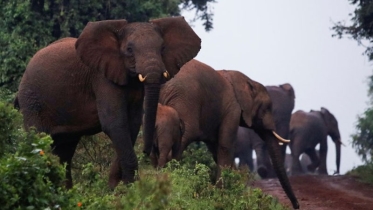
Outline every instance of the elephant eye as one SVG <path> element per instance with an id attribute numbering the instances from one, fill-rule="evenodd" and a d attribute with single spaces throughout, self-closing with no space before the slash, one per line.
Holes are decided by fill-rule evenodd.
<path id="1" fill-rule="evenodd" d="M 165 50 L 165 46 L 162 46 L 161 51 L 162 55 L 163 54 Z"/>
<path id="2" fill-rule="evenodd" d="M 132 47 L 127 47 L 126 51 L 128 52 L 126 53 L 132 54 L 133 52 L 133 51 Z"/>

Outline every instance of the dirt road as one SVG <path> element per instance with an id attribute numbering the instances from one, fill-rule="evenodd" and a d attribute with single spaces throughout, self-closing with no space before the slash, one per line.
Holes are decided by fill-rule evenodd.
<path id="1" fill-rule="evenodd" d="M 373 210 L 373 185 L 364 184 L 349 176 L 325 176 L 306 175 L 302 176 L 297 176 L 289 177 L 291 184 L 300 204 L 300 209 L 305 210 Z M 280 202 L 292 209 L 292 205 L 286 196 L 278 180 L 276 179 L 268 179 L 254 182 L 252 186 L 261 188 L 266 193 L 274 196 L 278 198 Z"/>

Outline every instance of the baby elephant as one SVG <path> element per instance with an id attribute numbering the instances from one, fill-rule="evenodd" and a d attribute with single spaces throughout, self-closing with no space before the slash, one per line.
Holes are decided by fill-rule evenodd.
<path id="1" fill-rule="evenodd" d="M 184 130 L 184 126 L 183 122 L 180 118 L 176 110 L 169 106 L 163 105 L 159 103 L 158 104 L 155 131 L 153 144 L 150 156 L 152 163 L 154 167 L 164 167 L 165 164 L 173 158 L 175 158 L 179 151 L 181 140 Z"/>

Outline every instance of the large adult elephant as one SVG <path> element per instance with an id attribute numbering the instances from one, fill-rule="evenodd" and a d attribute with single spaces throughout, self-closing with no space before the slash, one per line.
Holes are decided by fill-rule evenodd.
<path id="1" fill-rule="evenodd" d="M 314 172 L 317 166 L 319 174 L 328 174 L 326 162 L 327 154 L 327 136 L 329 135 L 335 143 L 336 149 L 336 166 L 337 168 L 335 173 L 339 173 L 340 166 L 341 144 L 342 144 L 337 121 L 333 114 L 328 111 L 327 109 L 322 107 L 320 111 L 311 110 L 310 112 L 299 110 L 292 114 L 290 125 L 290 138 L 291 140 L 290 145 L 292 156 L 292 167 L 291 174 L 297 174 L 304 173 L 301 168 L 299 158 L 302 153 L 306 153 L 310 157 L 312 164 L 308 165 L 307 168 L 310 172 Z M 317 144 L 320 144 L 319 157 L 317 154 L 315 148 Z"/>
<path id="2" fill-rule="evenodd" d="M 226 70 L 216 71 L 209 66 L 196 60 L 192 60 L 183 66 L 178 74 L 161 88 L 160 97 L 160 103 L 173 108 L 178 113 L 180 118 L 184 123 L 185 129 L 182 139 L 180 152 L 177 158 L 181 158 L 182 151 L 184 151 L 189 144 L 195 141 L 203 141 L 207 146 L 219 168 L 217 177 L 220 177 L 221 167 L 232 167 L 234 149 L 237 130 L 239 125 L 253 128 L 268 145 L 270 154 L 280 181 L 285 191 L 295 208 L 299 207 L 298 202 L 293 192 L 283 165 L 280 150 L 276 150 L 279 140 L 285 141 L 274 132 L 275 126 L 272 114 L 272 106 L 270 98 L 267 91 L 264 86 L 259 83 L 252 80 L 240 72 Z"/>
<path id="3" fill-rule="evenodd" d="M 15 101 L 15 106 L 19 107 L 24 117 L 24 123 L 25 127 L 35 126 L 38 131 L 49 133 L 53 139 L 53 153 L 59 156 L 62 163 L 67 163 L 66 174 L 68 188 L 72 186 L 71 169 L 71 160 L 81 135 L 90 135 L 103 131 L 109 136 L 113 143 L 117 156 L 112 166 L 109 179 L 109 184 L 113 189 L 121 179 L 124 183 L 133 182 L 138 163 L 133 147 L 141 124 L 144 104 L 145 120 L 144 128 L 145 142 L 144 152 L 149 155 L 153 136 L 160 85 L 175 75 L 183 65 L 197 55 L 200 49 L 201 40 L 182 17 L 171 17 L 152 20 L 148 22 L 139 22 L 129 23 L 125 20 L 112 20 L 93 22 L 89 22 L 84 29 L 78 39 L 72 38 L 61 39 L 38 51 L 29 62 L 20 84 L 18 95 Z"/>
<path id="4" fill-rule="evenodd" d="M 240 158 L 240 165 L 242 157 L 242 164 L 253 163 L 252 154 L 252 150 L 254 149 L 256 153 L 257 169 L 258 174 L 263 178 L 275 177 L 276 175 L 271 164 L 268 152 L 267 146 L 263 140 L 251 129 L 243 128 L 239 128 L 237 136 L 237 141 L 236 145 L 235 156 Z M 275 129 L 278 134 L 282 137 L 287 138 L 289 137 L 289 126 L 290 120 L 295 103 L 295 95 L 293 87 L 289 83 L 285 83 L 278 86 L 266 86 L 269 95 L 272 102 L 272 113 L 275 123 Z M 282 157 L 285 157 L 287 143 L 282 146 L 280 147 L 282 151 Z M 249 165 L 249 166 L 250 170 L 254 169 Z"/>

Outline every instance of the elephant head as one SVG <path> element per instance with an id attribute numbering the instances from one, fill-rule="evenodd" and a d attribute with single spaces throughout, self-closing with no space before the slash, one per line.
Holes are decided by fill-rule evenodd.
<path id="1" fill-rule="evenodd" d="M 338 127 L 338 123 L 336 119 L 333 114 L 329 112 L 326 108 L 322 107 L 321 106 L 321 111 L 322 117 L 325 123 L 327 129 L 327 133 L 332 139 L 335 144 L 336 148 L 336 163 L 337 169 L 335 173 L 338 174 L 339 174 L 340 165 L 341 145 L 342 143 L 339 130 Z"/>
<path id="2" fill-rule="evenodd" d="M 272 103 L 269 95 L 265 87 L 261 84 L 252 80 L 243 74 L 237 71 L 222 70 L 218 72 L 229 81 L 233 87 L 236 98 L 241 110 L 241 120 L 240 125 L 246 127 L 252 128 L 261 138 L 267 144 L 270 156 L 276 173 L 285 192 L 291 201 L 295 209 L 299 208 L 299 204 L 294 194 L 285 170 L 282 155 L 279 146 L 279 141 L 288 143 L 289 141 L 282 138 L 275 132 L 275 124 L 272 112 Z"/>
<path id="3" fill-rule="evenodd" d="M 154 167 L 163 167 L 172 158 L 176 158 L 176 156 L 179 152 L 181 143 L 181 138 L 183 134 L 185 129 L 183 121 L 180 119 L 178 114 L 176 110 L 169 106 L 158 104 L 158 108 L 157 113 L 155 129 L 154 138 L 151 154 L 150 155 L 152 163 Z"/>
<path id="4" fill-rule="evenodd" d="M 89 22 L 80 35 L 75 45 L 77 54 L 83 63 L 96 70 L 98 74 L 101 74 L 118 86 L 125 86 L 130 83 L 135 85 L 137 76 L 140 81 L 144 83 L 145 94 L 144 109 L 145 114 L 144 131 L 144 152 L 149 156 L 152 146 L 160 85 L 175 75 L 183 65 L 197 55 L 201 46 L 201 40 L 190 27 L 183 17 L 172 17 L 152 20 L 148 23 L 141 22 L 129 23 L 125 20 L 110 20 L 93 22 Z"/>

